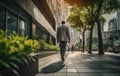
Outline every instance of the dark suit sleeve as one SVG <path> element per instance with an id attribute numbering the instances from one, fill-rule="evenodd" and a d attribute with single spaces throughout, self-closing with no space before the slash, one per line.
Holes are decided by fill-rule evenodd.
<path id="1" fill-rule="evenodd" d="M 58 26 L 57 31 L 57 43 L 60 42 L 59 37 L 60 30 Z"/>
<path id="2" fill-rule="evenodd" d="M 69 42 L 70 42 L 70 32 L 68 26 L 67 28 L 67 34 Z"/>

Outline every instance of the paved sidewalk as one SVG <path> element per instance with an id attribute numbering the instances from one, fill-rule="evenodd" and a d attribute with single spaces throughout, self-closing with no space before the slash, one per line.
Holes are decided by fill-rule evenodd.
<path id="1" fill-rule="evenodd" d="M 100 56 L 101 55 L 95 54 L 90 55 L 83 53 L 85 54 L 81 54 L 80 52 L 69 53 L 67 52 L 66 56 L 65 67 L 61 62 L 60 56 L 61 55 L 57 54 L 44 58 L 40 59 L 39 62 L 39 73 L 34 76 L 120 76 L 120 57 L 119 55 L 109 54 L 104 55 Z"/>

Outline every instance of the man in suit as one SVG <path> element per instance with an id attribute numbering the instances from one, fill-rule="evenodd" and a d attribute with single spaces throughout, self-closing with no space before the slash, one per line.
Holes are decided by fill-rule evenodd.
<path id="1" fill-rule="evenodd" d="M 65 59 L 64 58 L 67 44 L 67 42 L 70 43 L 70 36 L 69 29 L 66 25 L 65 27 L 65 21 L 62 21 L 61 24 L 61 26 L 57 28 L 57 43 L 59 43 L 60 50 L 61 58 L 61 59 L 64 63 Z"/>

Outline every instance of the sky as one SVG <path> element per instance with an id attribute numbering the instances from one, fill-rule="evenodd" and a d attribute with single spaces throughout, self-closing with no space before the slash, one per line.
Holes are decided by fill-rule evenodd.
<path id="1" fill-rule="evenodd" d="M 111 13 L 113 14 L 104 14 L 103 16 L 106 20 L 104 27 L 104 31 L 108 31 L 108 22 L 115 17 L 116 17 L 116 13 Z"/>

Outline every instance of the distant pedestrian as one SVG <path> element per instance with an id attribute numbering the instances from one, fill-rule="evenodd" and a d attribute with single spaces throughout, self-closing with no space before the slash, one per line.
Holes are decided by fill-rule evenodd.
<path id="1" fill-rule="evenodd" d="M 67 50 L 70 51 L 70 48 L 69 45 Z"/>
<path id="2" fill-rule="evenodd" d="M 74 45 L 72 45 L 71 47 L 71 51 L 73 54 L 74 50 Z"/>
<path id="3" fill-rule="evenodd" d="M 57 28 L 57 43 L 59 43 L 60 51 L 62 63 L 63 62 L 66 60 L 64 58 L 67 44 L 67 42 L 70 43 L 70 37 L 69 28 L 65 25 L 65 21 L 62 21 L 61 24 L 61 26 Z"/>

